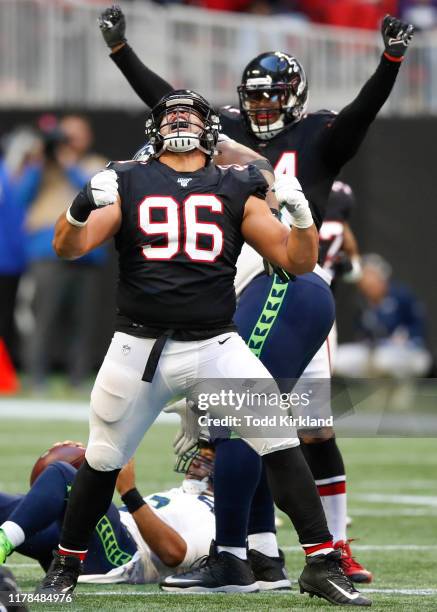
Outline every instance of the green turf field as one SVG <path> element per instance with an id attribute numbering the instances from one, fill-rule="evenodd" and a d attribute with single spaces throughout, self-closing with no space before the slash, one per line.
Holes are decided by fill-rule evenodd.
<path id="1" fill-rule="evenodd" d="M 350 514 L 354 520 L 348 535 L 359 539 L 354 548 L 356 555 L 375 575 L 375 582 L 361 590 L 369 591 L 377 610 L 437 610 L 437 441 L 433 439 L 392 439 L 340 440 L 347 465 Z M 328 607 L 326 602 L 300 595 L 295 585 L 292 593 L 281 594 L 233 596 L 225 595 L 176 595 L 160 594 L 156 586 L 83 585 L 77 588 L 74 604 L 61 606 L 44 606 L 51 610 L 165 610 L 190 611 L 204 608 L 209 610 L 293 610 Z M 26 489 L 29 474 L 35 458 L 55 441 L 67 438 L 86 441 L 87 423 L 43 420 L 17 420 L 2 418 L 0 404 L 0 491 L 21 492 Z M 174 434 L 173 425 L 157 424 L 148 435 L 137 455 L 138 488 L 146 494 L 175 485 L 180 477 L 172 471 L 170 442 Z M 43 573 L 33 561 L 14 553 L 8 561 L 23 591 L 31 591 Z M 286 552 L 289 573 L 295 582 L 302 567 L 303 559 L 293 532 L 288 527 L 279 529 L 280 544 Z M 31 609 L 43 609 L 43 606 L 33 605 Z"/>

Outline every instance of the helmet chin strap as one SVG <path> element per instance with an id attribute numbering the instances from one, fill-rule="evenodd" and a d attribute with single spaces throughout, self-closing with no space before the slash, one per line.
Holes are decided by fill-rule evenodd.
<path id="1" fill-rule="evenodd" d="M 250 120 L 251 129 L 258 138 L 262 140 L 269 140 L 276 136 L 278 132 L 284 128 L 284 122 L 282 117 L 276 121 L 267 125 L 260 125 Z"/>
<path id="2" fill-rule="evenodd" d="M 185 493 L 193 495 L 199 495 L 205 492 L 208 488 L 208 477 L 203 478 L 205 479 L 200 480 L 190 479 L 185 478 L 182 482 L 182 488 Z"/>
<path id="3" fill-rule="evenodd" d="M 202 152 L 208 155 L 211 153 L 208 150 L 201 146 L 199 136 L 198 134 L 191 132 L 184 132 L 174 136 L 170 134 L 164 137 L 163 141 L 163 145 L 158 157 L 166 150 L 175 153 L 183 153 L 191 151 L 197 148 Z"/>

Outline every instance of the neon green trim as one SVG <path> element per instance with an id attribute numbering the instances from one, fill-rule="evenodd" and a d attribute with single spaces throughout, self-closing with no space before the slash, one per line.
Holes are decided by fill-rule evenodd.
<path id="1" fill-rule="evenodd" d="M 102 543 L 105 554 L 107 559 L 114 567 L 118 567 L 127 563 L 132 559 L 132 555 L 120 549 L 113 529 L 111 524 L 105 514 L 99 521 L 95 529 Z"/>
<path id="2" fill-rule="evenodd" d="M 275 273 L 271 288 L 260 316 L 252 332 L 247 344 L 251 351 L 259 358 L 261 354 L 264 344 L 276 320 L 286 294 L 288 287 L 288 282 L 283 282 Z"/>
<path id="3" fill-rule="evenodd" d="M 118 567 L 127 563 L 132 559 L 132 555 L 120 549 L 112 525 L 106 515 L 104 515 L 97 524 L 95 530 L 101 541 L 106 558 L 114 567 Z M 71 491 L 72 485 L 67 485 L 67 500 Z"/>

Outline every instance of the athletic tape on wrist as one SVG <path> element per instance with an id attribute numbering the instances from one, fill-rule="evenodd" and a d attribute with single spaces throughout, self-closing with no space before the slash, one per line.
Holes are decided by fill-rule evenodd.
<path id="1" fill-rule="evenodd" d="M 83 227 L 87 224 L 88 220 L 88 219 L 83 222 L 81 222 L 77 220 L 72 216 L 70 210 L 71 207 L 67 210 L 66 215 L 67 222 L 74 226 L 79 228 Z"/>
<path id="2" fill-rule="evenodd" d="M 292 214 L 293 222 L 292 226 L 299 229 L 306 229 L 312 226 L 313 224 L 313 218 L 310 210 L 306 210 L 304 215 L 299 219 L 295 219 L 297 218 Z"/>
<path id="3" fill-rule="evenodd" d="M 123 495 L 121 497 L 122 500 L 131 514 L 133 513 L 141 507 L 146 504 L 143 498 L 139 492 L 136 488 L 132 488 Z"/>

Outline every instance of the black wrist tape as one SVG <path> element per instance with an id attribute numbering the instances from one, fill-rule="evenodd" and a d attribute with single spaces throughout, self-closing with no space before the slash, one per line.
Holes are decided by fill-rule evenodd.
<path id="1" fill-rule="evenodd" d="M 136 488 L 132 488 L 123 495 L 121 497 L 122 500 L 131 514 L 133 513 L 141 507 L 146 504 L 143 498 L 139 492 Z"/>
<path id="2" fill-rule="evenodd" d="M 94 204 L 90 200 L 87 194 L 85 189 L 80 191 L 73 201 L 71 205 L 69 210 L 72 217 L 77 221 L 82 223 L 86 221 L 91 213 L 95 208 Z"/>

